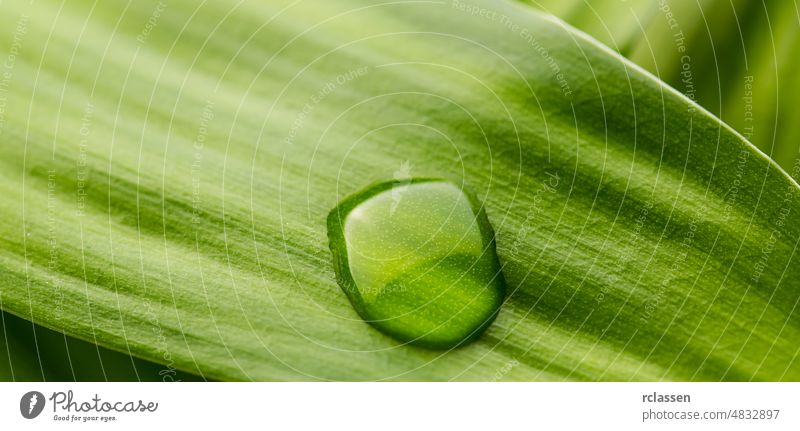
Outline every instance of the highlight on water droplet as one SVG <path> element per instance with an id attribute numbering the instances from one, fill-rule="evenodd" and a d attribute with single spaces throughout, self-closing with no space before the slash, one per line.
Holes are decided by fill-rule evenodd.
<path id="1" fill-rule="evenodd" d="M 360 316 L 379 330 L 403 342 L 429 348 L 443 349 L 458 346 L 479 336 L 496 317 L 505 296 L 505 284 L 496 253 L 493 230 L 478 198 L 445 179 L 416 178 L 378 183 L 341 201 L 330 213 L 326 221 L 337 281 Z"/>

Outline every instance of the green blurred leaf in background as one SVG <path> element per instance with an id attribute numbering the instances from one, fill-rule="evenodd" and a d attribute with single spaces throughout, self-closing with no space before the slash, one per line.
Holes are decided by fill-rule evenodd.
<path id="1" fill-rule="evenodd" d="M 800 89 L 800 58 L 796 54 L 800 49 L 800 9 L 797 0 L 774 1 L 758 0 L 699 0 L 695 1 L 643 0 L 527 0 L 527 4 L 556 15 L 616 50 L 688 96 L 732 126 L 786 169 L 791 172 L 800 159 L 800 123 L 795 105 Z"/>

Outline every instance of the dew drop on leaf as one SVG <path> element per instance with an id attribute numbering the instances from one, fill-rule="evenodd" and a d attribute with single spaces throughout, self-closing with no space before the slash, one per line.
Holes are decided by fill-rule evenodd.
<path id="1" fill-rule="evenodd" d="M 378 183 L 345 199 L 328 215 L 328 232 L 337 280 L 360 316 L 380 331 L 403 342 L 429 348 L 443 349 L 458 346 L 480 335 L 496 316 L 504 299 L 505 286 L 495 249 L 494 232 L 480 203 L 475 196 L 452 183 L 444 180 L 421 178 Z"/>

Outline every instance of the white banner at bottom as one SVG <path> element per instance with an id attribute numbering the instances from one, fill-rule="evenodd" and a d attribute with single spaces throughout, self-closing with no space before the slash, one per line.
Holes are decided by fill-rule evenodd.
<path id="1" fill-rule="evenodd" d="M 526 429 L 572 429 L 578 427 L 620 428 L 625 429 L 800 430 L 799 383 L 0 383 L 0 430 L 46 429 L 128 429 L 182 427 L 300 430 L 318 429 L 373 430 L 447 429 L 453 430 Z"/>

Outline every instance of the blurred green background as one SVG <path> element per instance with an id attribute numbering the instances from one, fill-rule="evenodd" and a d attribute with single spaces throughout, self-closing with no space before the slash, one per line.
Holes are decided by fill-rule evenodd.
<path id="1" fill-rule="evenodd" d="M 800 61 L 796 53 L 800 45 L 800 9 L 797 0 L 695 0 L 689 1 L 637 0 L 524 0 L 528 4 L 557 16 L 594 37 L 693 99 L 737 130 L 789 172 L 794 170 L 800 148 L 800 123 L 797 112 L 791 107 L 800 91 Z"/>
<path id="2" fill-rule="evenodd" d="M 800 61 L 795 54 L 799 42 L 800 14 L 796 0 L 705 0 L 683 1 L 645 0 L 521 0 L 531 6 L 555 15 L 591 35 L 693 99 L 741 133 L 790 172 L 797 172 L 800 126 L 790 105 L 799 89 L 798 77 Z M 3 336 L 0 340 L 0 381 L 128 381 L 197 380 L 201 378 L 174 371 L 170 367 L 140 360 L 121 353 L 113 352 L 36 325 L 7 313 L 0 313 Z"/>

